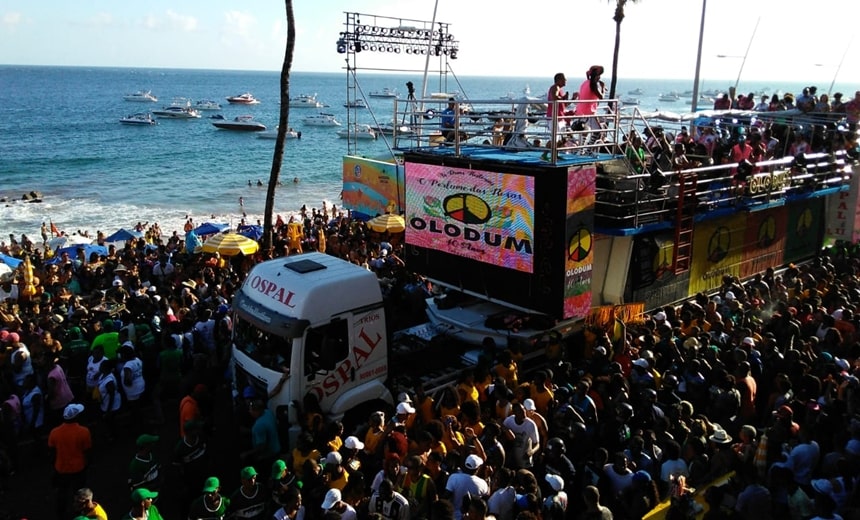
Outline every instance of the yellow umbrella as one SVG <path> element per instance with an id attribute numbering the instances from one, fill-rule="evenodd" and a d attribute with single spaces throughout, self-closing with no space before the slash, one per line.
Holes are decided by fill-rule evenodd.
<path id="1" fill-rule="evenodd" d="M 367 221 L 367 226 L 373 231 L 381 233 L 387 232 L 392 233 L 399 233 L 405 231 L 405 221 L 403 217 L 395 214 L 385 214 L 373 218 Z"/>
<path id="2" fill-rule="evenodd" d="M 202 251 L 212 253 L 218 252 L 223 256 L 234 256 L 240 254 L 250 255 L 258 251 L 259 247 L 258 243 L 251 239 L 236 233 L 225 233 L 218 234 L 205 241 L 202 247 Z"/>

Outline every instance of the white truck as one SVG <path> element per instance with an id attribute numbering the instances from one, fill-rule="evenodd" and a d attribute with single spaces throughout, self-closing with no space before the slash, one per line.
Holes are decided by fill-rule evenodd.
<path id="1" fill-rule="evenodd" d="M 477 362 L 474 347 L 461 342 L 443 340 L 464 332 L 468 322 L 475 322 L 466 338 L 481 338 L 477 333 L 488 312 L 519 312 L 467 296 L 454 305 L 440 306 L 462 320 L 460 328 L 454 324 L 428 323 L 392 335 L 396 340 L 390 341 L 386 324 L 386 313 L 378 279 L 375 273 L 335 257 L 319 253 L 308 253 L 264 262 L 255 266 L 234 298 L 233 361 L 235 390 L 240 393 L 248 384 L 260 395 L 270 395 L 269 406 L 280 418 L 288 418 L 291 442 L 301 429 L 293 401 L 303 402 L 307 394 L 315 395 L 327 418 L 362 421 L 368 413 L 383 403 L 393 404 L 390 387 L 396 387 L 401 377 L 418 375 L 425 386 L 436 387 L 454 381 L 462 369 Z M 537 331 L 525 331 L 503 332 L 521 338 L 533 357 L 541 356 L 543 348 L 525 340 Z M 436 308 L 434 315 L 438 317 L 447 311 Z"/>

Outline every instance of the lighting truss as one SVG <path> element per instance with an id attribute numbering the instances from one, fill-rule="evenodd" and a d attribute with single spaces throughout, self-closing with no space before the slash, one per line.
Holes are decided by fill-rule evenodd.
<path id="1" fill-rule="evenodd" d="M 347 13 L 347 22 L 336 43 L 336 51 L 341 54 L 365 52 L 400 53 L 419 55 L 444 56 L 456 60 L 460 42 L 449 32 L 449 24 L 444 22 L 431 22 L 356 13 Z"/>

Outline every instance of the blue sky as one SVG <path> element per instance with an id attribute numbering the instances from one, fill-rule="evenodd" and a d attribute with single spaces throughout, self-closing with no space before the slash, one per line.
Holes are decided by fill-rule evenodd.
<path id="1" fill-rule="evenodd" d="M 286 31 L 284 3 L 278 0 L 235 2 L 216 0 L 127 2 L 112 0 L 0 0 L 0 64 L 149 67 L 254 70 L 280 70 Z M 701 71 L 704 78 L 735 79 L 759 17 L 759 24 L 741 76 L 746 80 L 789 81 L 827 86 L 836 75 L 838 83 L 860 82 L 860 41 L 851 41 L 860 5 L 846 0 L 709 0 Z M 592 64 L 603 64 L 610 69 L 614 36 L 614 1 L 590 0 L 532 4 L 510 0 L 439 0 L 437 20 L 450 23 L 450 32 L 460 40 L 460 53 L 452 67 L 457 75 L 547 76 L 561 71 L 578 78 Z M 627 17 L 623 23 L 619 76 L 631 78 L 689 78 L 693 76 L 702 4 L 700 0 L 644 0 L 627 6 Z M 434 0 L 389 1 L 383 0 L 294 0 L 297 36 L 294 71 L 341 71 L 345 60 L 334 49 L 348 11 L 429 21 L 433 17 Z M 361 53 L 358 64 L 361 68 L 424 69 L 424 59 L 403 55 Z"/>

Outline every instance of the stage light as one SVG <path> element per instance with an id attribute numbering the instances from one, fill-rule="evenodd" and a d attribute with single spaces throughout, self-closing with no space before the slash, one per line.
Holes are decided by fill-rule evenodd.
<path id="1" fill-rule="evenodd" d="M 356 42 L 354 51 L 357 53 L 362 51 L 364 46 L 365 49 L 366 48 L 366 44 L 359 44 L 361 43 Z"/>
<path id="2" fill-rule="evenodd" d="M 401 48 L 398 46 L 399 47 L 394 47 L 394 51 L 397 55 L 398 54 L 401 52 Z"/>
<path id="3" fill-rule="evenodd" d="M 407 47 L 405 50 L 406 54 L 412 54 L 412 49 L 411 47 Z"/>
<path id="4" fill-rule="evenodd" d="M 451 50 L 450 57 L 453 60 L 457 59 L 457 49 L 455 48 Z"/>
<path id="5" fill-rule="evenodd" d="M 342 54 L 346 53 L 347 47 L 346 49 L 346 44 L 343 38 L 342 38 L 337 41 L 337 53 Z"/>
<path id="6" fill-rule="evenodd" d="M 375 26 L 374 25 L 371 29 L 371 32 L 375 34 L 379 32 L 379 27 Z"/>
<path id="7" fill-rule="evenodd" d="M 393 47 L 389 45 L 386 49 L 386 51 L 390 53 L 394 51 L 394 49 Z"/>
<path id="8" fill-rule="evenodd" d="M 370 51 L 375 52 L 377 49 L 376 45 L 371 45 L 370 47 Z"/>
<path id="9" fill-rule="evenodd" d="M 361 33 L 364 32 L 365 28 L 364 26 L 358 25 L 354 28 L 357 33 Z"/>
<path id="10" fill-rule="evenodd" d="M 436 45 L 434 50 L 434 54 L 435 56 L 439 56 L 441 54 L 442 50 L 441 45 Z"/>
<path id="11" fill-rule="evenodd" d="M 383 35 L 388 35 L 389 30 L 390 29 L 382 27 L 384 28 L 380 28 L 380 34 Z"/>

